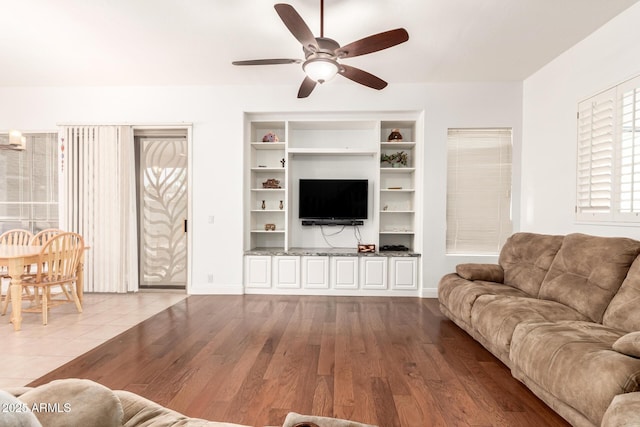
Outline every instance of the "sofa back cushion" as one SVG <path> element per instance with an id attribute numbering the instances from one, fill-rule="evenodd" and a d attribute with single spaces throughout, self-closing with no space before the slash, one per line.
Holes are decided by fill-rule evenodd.
<path id="1" fill-rule="evenodd" d="M 633 263 L 627 275 L 620 288 L 605 311 L 603 318 L 603 324 L 606 326 L 630 332 L 633 331 L 640 331 L 640 258 L 637 258 Z"/>
<path id="2" fill-rule="evenodd" d="M 564 239 L 561 247 L 553 261 L 540 289 L 539 298 L 560 302 L 572 308 L 596 322 L 602 322 L 604 312 L 621 285 L 631 265 L 640 252 L 640 241 L 624 238 L 602 237 L 580 234 L 569 234 Z"/>
<path id="3" fill-rule="evenodd" d="M 508 285 L 519 289 L 532 296 L 537 297 L 541 285 L 554 258 L 561 246 L 564 236 L 557 236 L 522 232 L 514 234 L 508 238 L 500 253 L 499 262 L 504 271 L 504 283 Z"/>

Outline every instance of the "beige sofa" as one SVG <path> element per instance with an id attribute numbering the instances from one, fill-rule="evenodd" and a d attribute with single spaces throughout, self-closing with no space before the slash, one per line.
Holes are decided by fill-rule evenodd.
<path id="1" fill-rule="evenodd" d="M 173 426 L 196 427 L 249 427 L 230 423 L 210 421 L 203 419 L 189 417 L 160 405 L 131 392 L 120 390 L 112 390 L 95 382 L 84 379 L 62 379 L 35 388 L 21 387 L 0 391 L 0 427 L 68 427 L 75 426 L 108 427 L 168 427 Z M 286 416 L 282 427 L 377 427 L 356 422 L 331 418 L 303 415 L 292 412 Z"/>
<path id="2" fill-rule="evenodd" d="M 610 238 L 576 234 L 557 236 L 528 233 L 516 233 L 509 238 L 501 251 L 498 264 L 462 264 L 457 266 L 456 272 L 443 277 L 439 284 L 439 301 L 442 312 L 490 351 L 511 369 L 513 376 L 522 382 L 534 393 L 574 426 L 640 426 L 640 241 L 624 238 Z"/>

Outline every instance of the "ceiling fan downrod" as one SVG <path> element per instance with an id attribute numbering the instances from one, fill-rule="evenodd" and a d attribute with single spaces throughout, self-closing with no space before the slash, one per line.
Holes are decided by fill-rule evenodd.
<path id="1" fill-rule="evenodd" d="M 320 37 L 323 38 L 324 36 L 324 0 L 320 0 Z"/>

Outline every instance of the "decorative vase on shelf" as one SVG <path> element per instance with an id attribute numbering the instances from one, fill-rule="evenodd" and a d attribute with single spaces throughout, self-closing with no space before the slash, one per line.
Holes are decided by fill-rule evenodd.
<path id="1" fill-rule="evenodd" d="M 284 201 L 280 200 L 279 205 L 279 209 L 282 210 L 283 210 L 283 202 Z"/>
<path id="2" fill-rule="evenodd" d="M 261 207 L 262 210 L 265 210 L 266 209 L 266 205 L 265 200 L 262 200 Z"/>
<path id="3" fill-rule="evenodd" d="M 403 138 L 400 132 L 399 133 L 399 129 L 395 128 L 396 129 L 392 129 L 392 130 L 388 137 L 388 142 L 402 142 Z"/>
<path id="4" fill-rule="evenodd" d="M 273 132 L 269 132 L 265 134 L 262 139 L 262 142 L 279 142 L 279 139 L 277 135 Z"/>

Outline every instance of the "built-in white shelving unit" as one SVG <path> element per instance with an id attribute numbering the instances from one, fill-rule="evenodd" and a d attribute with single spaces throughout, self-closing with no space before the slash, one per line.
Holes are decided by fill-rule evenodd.
<path id="1" fill-rule="evenodd" d="M 394 156 L 401 153 L 406 155 L 406 164 L 382 162 L 380 164 L 380 197 L 379 242 L 380 246 L 389 245 L 403 245 L 413 249 L 416 248 L 417 242 L 415 237 L 417 224 L 416 219 L 416 186 L 418 182 L 416 178 L 417 166 L 417 146 L 416 142 L 417 124 L 415 120 L 406 121 L 384 120 L 381 122 L 380 141 L 380 155 Z M 402 141 L 389 141 L 389 137 L 395 129 L 402 135 Z"/>
<path id="2" fill-rule="evenodd" d="M 245 219 L 247 231 L 245 237 L 245 247 L 285 247 L 287 231 L 287 210 L 284 204 L 287 199 L 287 180 L 286 157 L 286 121 L 252 121 L 249 125 L 248 131 L 249 163 L 246 168 L 245 179 L 247 183 L 247 199 L 248 215 Z M 263 183 L 270 179 L 278 180 L 281 188 L 264 188 Z M 277 142 L 263 142 L 263 137 L 269 133 L 274 133 L 278 138 Z M 266 224 L 273 224 L 275 229 L 266 230 Z"/>
<path id="3" fill-rule="evenodd" d="M 245 120 L 245 208 L 244 212 L 245 234 L 245 290 L 254 293 L 285 293 L 352 294 L 364 291 L 368 294 L 383 294 L 391 290 L 411 296 L 418 290 L 418 257 L 423 245 L 420 235 L 422 128 L 422 115 L 417 112 L 376 113 L 303 113 L 263 113 L 247 114 Z M 298 180 L 315 178 L 367 179 L 369 183 L 369 203 L 368 218 L 356 230 L 351 225 L 342 230 L 335 226 L 303 226 L 298 216 Z M 384 245 L 405 245 L 410 251 L 402 253 L 379 252 L 365 255 L 356 253 L 357 243 L 374 244 L 378 250 Z M 406 155 L 406 162 L 397 164 L 383 163 L 381 157 L 397 154 Z M 402 134 L 402 141 L 388 141 L 388 137 L 395 128 Z M 262 141 L 266 134 L 277 134 L 277 141 Z M 264 188 L 269 181 L 278 183 L 278 188 Z"/>

